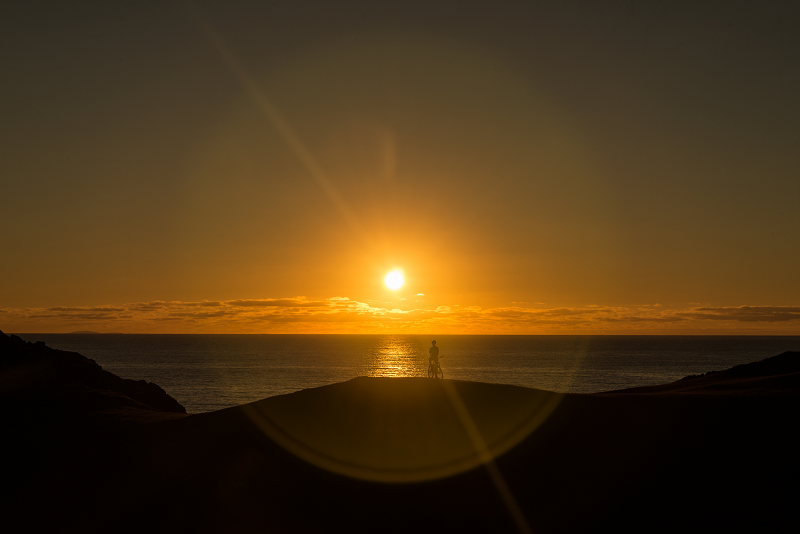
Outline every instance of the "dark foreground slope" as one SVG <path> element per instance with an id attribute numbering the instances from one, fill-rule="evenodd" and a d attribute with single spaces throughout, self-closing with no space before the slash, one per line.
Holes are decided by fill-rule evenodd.
<path id="1" fill-rule="evenodd" d="M 103 369 L 95 362 L 77 353 L 58 350 L 47 347 L 43 342 L 29 343 L 14 335 L 8 336 L 0 331 L 0 395 L 4 402 L 4 409 L 15 407 L 13 413 L 29 408 L 41 407 L 51 412 L 89 415 L 109 411 L 127 411 L 133 414 L 135 410 L 185 414 L 186 410 L 157 384 L 121 378 Z"/>
<path id="2" fill-rule="evenodd" d="M 216 412 L 174 418 L 150 409 L 152 417 L 104 416 L 78 425 L 79 414 L 61 410 L 58 419 L 43 417 L 45 407 L 16 403 L 13 425 L 4 423 L 4 463 L 45 467 L 4 479 L 1 525 L 38 531 L 79 528 L 99 532 L 520 532 L 509 510 L 509 499 L 515 502 L 533 532 L 583 532 L 606 527 L 616 531 L 776 530 L 791 515 L 798 496 L 797 426 L 800 353 L 788 353 L 757 363 L 657 387 L 592 395 L 561 395 L 510 386 L 413 378 L 401 379 L 359 378 Z M 33 432 L 45 440 L 34 453 L 9 445 L 25 441 Z M 491 466 L 474 465 L 481 445 L 499 455 Z M 74 423 L 80 429 L 68 440 L 61 434 Z M 20 394 L 3 391 L 5 400 Z"/>

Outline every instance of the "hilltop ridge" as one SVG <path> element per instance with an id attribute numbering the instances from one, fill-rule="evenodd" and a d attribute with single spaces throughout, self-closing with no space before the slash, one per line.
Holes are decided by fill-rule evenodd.
<path id="1" fill-rule="evenodd" d="M 783 396 L 796 396 L 800 390 L 800 352 L 788 351 L 781 354 L 755 362 L 735 366 L 726 370 L 712 371 L 699 375 L 689 375 L 675 382 L 660 385 L 639 387 L 600 393 L 594 395 L 611 395 L 628 394 L 651 395 L 728 395 Z"/>
<path id="2" fill-rule="evenodd" d="M 96 413 L 104 410 L 125 408 L 145 411 L 186 414 L 185 408 L 163 390 L 159 385 L 143 380 L 124 379 L 104 369 L 94 361 L 77 353 L 54 349 L 46 346 L 44 342 L 29 343 L 14 335 L 9 336 L 0 331 L 0 396 L 7 404 L 22 403 L 26 406 L 38 405 L 65 413 Z"/>

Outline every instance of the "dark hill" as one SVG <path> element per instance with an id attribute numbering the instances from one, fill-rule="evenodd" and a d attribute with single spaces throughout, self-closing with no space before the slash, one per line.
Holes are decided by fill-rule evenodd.
<path id="1" fill-rule="evenodd" d="M 109 413 L 104 403 L 74 403 L 69 395 L 59 400 L 69 388 L 95 391 L 142 413 L 156 414 L 147 398 L 127 393 L 92 362 L 80 356 L 4 338 L 2 375 L 4 415 L 0 453 L 6 462 L 0 520 L 4 531 L 160 532 L 395 533 L 642 532 L 733 532 L 778 531 L 792 518 L 799 493 L 796 484 L 800 470 L 796 447 L 800 396 L 792 384 L 798 370 L 796 352 L 663 386 L 592 395 L 565 395 L 505 385 L 416 378 L 359 378 L 206 414 L 119 420 L 95 418 L 75 424 L 75 412 Z M 34 408 L 20 400 L 25 392 L 48 392 Z"/>
<path id="2" fill-rule="evenodd" d="M 8 336 L 0 331 L 0 397 L 5 405 L 23 403 L 29 406 L 40 405 L 50 410 L 73 413 L 78 410 L 85 414 L 112 409 L 126 408 L 149 411 L 185 414 L 186 409 L 156 384 L 140 380 L 123 379 L 105 370 L 94 361 L 77 353 L 58 350 L 47 347 L 43 342 L 32 343 L 26 342 L 17 336 Z"/>
<path id="3" fill-rule="evenodd" d="M 789 351 L 760 361 L 736 366 L 722 371 L 713 371 L 700 375 L 691 375 L 671 384 L 634 388 L 604 393 L 599 395 L 637 394 L 648 395 L 671 394 L 737 395 L 774 396 L 796 396 L 800 390 L 800 352 Z"/>

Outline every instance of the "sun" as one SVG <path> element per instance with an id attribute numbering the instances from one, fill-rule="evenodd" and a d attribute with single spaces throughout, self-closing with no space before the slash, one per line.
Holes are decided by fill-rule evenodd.
<path id="1" fill-rule="evenodd" d="M 384 280 L 386 285 L 389 289 L 396 290 L 403 286 L 404 282 L 404 278 L 402 272 L 399 270 L 394 270 L 387 274 Z"/>

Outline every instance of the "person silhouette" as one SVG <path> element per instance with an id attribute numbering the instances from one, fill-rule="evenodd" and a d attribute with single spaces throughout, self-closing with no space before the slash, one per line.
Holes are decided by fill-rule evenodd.
<path id="1" fill-rule="evenodd" d="M 434 364 L 438 365 L 439 349 L 436 345 L 436 340 L 432 340 L 432 345 L 429 349 L 429 365 Z"/>

